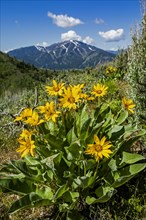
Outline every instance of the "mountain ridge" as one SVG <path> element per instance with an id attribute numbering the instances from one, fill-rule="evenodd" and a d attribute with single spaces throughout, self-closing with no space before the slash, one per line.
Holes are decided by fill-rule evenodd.
<path id="1" fill-rule="evenodd" d="M 116 55 L 96 47 L 79 41 L 74 40 L 70 40 L 68 41 L 67 41 L 56 43 L 46 47 L 40 46 L 38 45 L 34 46 L 24 47 L 9 51 L 8 54 L 11 56 L 30 64 L 32 64 L 37 67 L 42 68 L 61 70 L 64 69 L 82 69 L 88 67 L 95 67 L 97 64 L 112 61 Z"/>

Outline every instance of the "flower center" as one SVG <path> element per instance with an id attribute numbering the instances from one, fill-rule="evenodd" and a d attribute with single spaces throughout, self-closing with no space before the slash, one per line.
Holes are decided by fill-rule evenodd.
<path id="1" fill-rule="evenodd" d="M 53 87 L 54 91 L 57 92 L 59 91 L 59 88 L 57 87 Z"/>
<path id="2" fill-rule="evenodd" d="M 75 103 L 75 98 L 73 97 L 69 97 L 68 100 L 68 102 L 73 103 Z"/>
<path id="3" fill-rule="evenodd" d="M 95 144 L 95 150 L 98 152 L 102 151 L 102 146 L 97 144 L 96 146 Z"/>
<path id="4" fill-rule="evenodd" d="M 102 90 L 97 90 L 97 93 L 100 94 L 102 93 Z"/>

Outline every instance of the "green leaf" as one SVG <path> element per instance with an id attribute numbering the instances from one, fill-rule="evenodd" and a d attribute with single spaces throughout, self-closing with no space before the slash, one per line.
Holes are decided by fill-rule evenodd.
<path id="1" fill-rule="evenodd" d="M 37 196 L 38 195 L 43 199 L 52 200 L 53 196 L 52 189 L 50 187 L 46 186 L 42 187 L 43 188 L 39 187 L 36 191 Z"/>
<path id="2" fill-rule="evenodd" d="M 74 142 L 76 143 L 72 143 L 69 147 L 65 147 L 65 149 L 68 155 L 67 154 L 67 159 L 70 160 L 77 160 L 80 156 L 81 147 L 78 142 Z"/>
<path id="3" fill-rule="evenodd" d="M 32 165 L 36 165 L 40 164 L 40 161 L 36 160 L 37 159 L 31 156 L 27 155 L 24 157 L 24 160 L 27 164 Z"/>
<path id="4" fill-rule="evenodd" d="M 85 165 L 86 171 L 87 171 L 94 168 L 95 166 L 96 164 L 97 166 L 97 163 L 95 159 L 89 159 L 85 161 Z"/>
<path id="5" fill-rule="evenodd" d="M 8 176 L 7 178 L 1 179 L 0 180 L 0 186 L 2 187 L 3 191 L 12 192 L 14 192 L 20 194 L 24 194 L 32 192 L 36 190 L 36 187 L 34 183 L 29 180 L 25 178 L 26 179 L 9 179 L 12 178 Z"/>
<path id="6" fill-rule="evenodd" d="M 31 192 L 31 193 L 21 198 L 12 204 L 12 205 L 9 210 L 9 213 L 12 214 L 22 209 L 27 208 L 43 205 L 49 205 L 51 202 L 48 200 L 43 200 L 40 196 L 33 192 Z"/>
<path id="7" fill-rule="evenodd" d="M 117 120 L 118 125 L 121 125 L 128 117 L 128 111 L 122 111 L 119 116 Z"/>
<path id="8" fill-rule="evenodd" d="M 113 127 L 108 133 L 109 138 L 115 141 L 116 140 L 120 138 L 120 136 L 124 135 L 125 131 L 124 126 L 116 125 L 113 126 Z"/>
<path id="9" fill-rule="evenodd" d="M 96 203 L 103 203 L 108 201 L 116 192 L 116 191 L 113 187 L 107 186 L 101 186 L 97 188 L 95 192 L 96 194 L 99 198 L 92 197 L 88 196 L 86 198 L 86 203 L 89 205 Z"/>
<path id="10" fill-rule="evenodd" d="M 112 158 L 108 164 L 108 165 L 112 171 L 116 171 L 117 169 L 116 160 Z"/>
<path id="11" fill-rule="evenodd" d="M 106 202 L 114 195 L 116 191 L 113 187 L 109 186 L 101 186 L 97 188 L 95 192 L 97 196 L 98 197 L 99 197 L 96 202 L 98 202 L 102 203 Z"/>
<path id="12" fill-rule="evenodd" d="M 55 201 L 56 200 L 61 197 L 62 197 L 63 194 L 67 191 L 68 191 L 69 187 L 68 189 L 67 184 L 65 184 L 63 185 L 59 188 L 54 196 Z"/>
<path id="13" fill-rule="evenodd" d="M 74 131 L 74 127 L 72 128 L 70 128 L 72 129 L 68 132 L 66 137 L 69 144 L 71 144 L 71 143 L 76 141 L 77 139 L 77 137 Z"/>
<path id="14" fill-rule="evenodd" d="M 103 125 L 101 126 L 104 127 L 104 130 L 107 125 L 108 127 L 112 119 L 112 112 L 110 110 L 105 116 L 105 121 Z"/>
<path id="15" fill-rule="evenodd" d="M 47 165 L 50 169 L 54 170 L 54 164 L 57 164 L 57 166 L 60 162 L 63 154 L 61 153 L 63 152 L 59 153 L 58 153 L 46 158 L 41 161 L 41 163 Z"/>
<path id="16" fill-rule="evenodd" d="M 89 135 L 86 140 L 86 144 L 91 143 L 93 143 L 94 140 L 93 139 L 95 133 L 96 135 L 102 126 L 104 122 L 103 120 L 101 123 L 97 123 L 92 129 Z"/>
<path id="17" fill-rule="evenodd" d="M 81 129 L 83 125 L 85 122 L 85 120 L 86 122 L 88 118 L 88 114 L 86 110 L 86 105 L 80 110 L 82 111 L 77 112 L 76 117 L 76 121 L 75 125 L 76 127 L 77 135 L 80 136 Z"/>
<path id="18" fill-rule="evenodd" d="M 47 134 L 46 136 L 45 134 L 45 139 L 47 139 L 47 141 L 51 147 L 52 149 L 53 151 L 53 149 L 56 150 L 54 149 L 61 150 L 63 145 L 63 140 L 51 134 Z"/>
<path id="19" fill-rule="evenodd" d="M 80 139 L 84 139 L 85 140 L 87 138 L 89 131 L 91 120 L 91 118 L 90 118 L 86 120 L 81 128 L 81 130 Z"/>
<path id="20" fill-rule="evenodd" d="M 87 196 L 85 202 L 89 205 L 96 203 L 97 199 L 95 197 Z"/>
<path id="21" fill-rule="evenodd" d="M 118 165 L 121 166 L 124 164 L 132 164 L 137 162 L 141 160 L 144 160 L 146 158 L 144 157 L 143 156 L 138 154 L 132 153 L 123 152 L 123 155 L 121 163 Z"/>
<path id="22" fill-rule="evenodd" d="M 127 182 L 136 175 L 144 169 L 146 168 L 146 163 L 141 163 L 137 164 L 133 164 L 120 169 L 121 170 L 119 170 L 115 172 L 110 172 L 104 177 L 105 181 L 109 183 L 112 187 L 116 188 L 126 183 Z"/>
<path id="23" fill-rule="evenodd" d="M 64 201 L 67 202 L 75 202 L 79 197 L 79 193 L 77 192 L 73 192 L 67 191 L 63 196 Z"/>
<path id="24" fill-rule="evenodd" d="M 80 176 L 82 177 L 78 176 L 75 180 L 74 178 L 74 183 L 79 187 L 84 188 L 84 189 L 91 186 L 95 181 L 96 179 L 96 177 L 90 175 L 92 175 L 92 172 L 89 172 L 85 175 L 87 176 Z"/>

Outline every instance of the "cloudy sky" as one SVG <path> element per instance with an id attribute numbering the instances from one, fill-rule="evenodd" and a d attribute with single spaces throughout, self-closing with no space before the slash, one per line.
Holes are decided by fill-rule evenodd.
<path id="1" fill-rule="evenodd" d="M 17 48 L 39 44 L 45 46 L 58 42 L 72 39 L 82 41 L 86 43 L 94 45 L 97 47 L 108 50 L 114 50 L 127 47 L 131 43 L 130 30 L 132 28 L 140 22 L 142 17 L 140 7 L 140 0 L 64 0 L 0 0 L 1 7 L 0 40 L 0 50 L 5 51 Z"/>

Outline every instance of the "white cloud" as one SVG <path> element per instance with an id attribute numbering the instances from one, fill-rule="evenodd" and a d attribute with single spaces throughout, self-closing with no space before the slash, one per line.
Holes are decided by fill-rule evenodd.
<path id="1" fill-rule="evenodd" d="M 70 27 L 77 26 L 75 25 L 83 24 L 83 23 L 80 19 L 76 18 L 70 17 L 69 16 L 65 14 L 66 15 L 57 15 L 50 12 L 48 12 L 48 17 L 52 18 L 54 23 L 58 26 L 61 27 L 65 28 Z"/>
<path id="2" fill-rule="evenodd" d="M 61 40 L 63 41 L 72 40 L 76 40 L 81 41 L 82 40 L 81 36 L 76 33 L 75 31 L 71 30 L 65 33 L 62 33 L 61 36 Z"/>
<path id="3" fill-rule="evenodd" d="M 101 37 L 105 39 L 105 41 L 110 42 L 115 41 L 119 41 L 123 39 L 124 39 L 124 29 L 119 29 L 115 30 L 110 30 L 106 32 L 99 32 L 99 34 Z"/>
<path id="4" fill-rule="evenodd" d="M 100 18 L 96 18 L 95 21 L 96 24 L 103 24 L 104 22 L 104 20 Z"/>
<path id="5" fill-rule="evenodd" d="M 90 44 L 94 44 L 94 39 L 88 36 L 86 36 L 83 40 L 84 43 Z"/>
<path id="6" fill-rule="evenodd" d="M 91 36 L 85 36 L 87 37 L 83 38 L 74 31 L 72 30 L 69 31 L 65 33 L 62 33 L 61 35 L 61 39 L 62 41 L 73 40 L 81 41 L 87 44 L 94 44 L 95 43 L 93 38 L 89 37 Z"/>
<path id="7" fill-rule="evenodd" d="M 41 42 L 43 43 L 38 43 L 35 45 L 40 46 L 47 47 L 49 44 L 46 42 Z"/>

